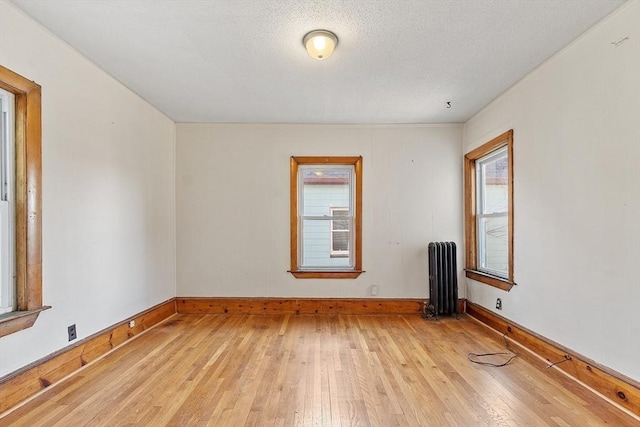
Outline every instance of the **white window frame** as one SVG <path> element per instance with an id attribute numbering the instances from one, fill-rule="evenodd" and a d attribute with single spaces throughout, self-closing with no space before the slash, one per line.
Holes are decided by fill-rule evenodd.
<path id="1" fill-rule="evenodd" d="M 487 267 L 487 254 L 485 253 L 486 243 L 486 232 L 483 219 L 498 218 L 505 218 L 509 220 L 508 202 L 504 210 L 500 211 L 484 212 L 486 189 L 483 184 L 485 180 L 483 172 L 483 165 L 496 161 L 501 158 L 505 158 L 508 164 L 508 152 L 507 145 L 476 160 L 475 164 L 476 178 L 476 200 L 477 204 L 476 209 L 477 251 L 477 270 L 507 279 L 509 275 L 509 271 L 500 271 Z M 506 262 L 508 263 L 508 253 Z M 507 197 L 509 196 L 507 191 Z"/>
<path id="2" fill-rule="evenodd" d="M 299 203 L 298 207 L 299 229 L 298 237 L 299 239 L 298 246 L 300 249 L 300 256 L 299 269 L 303 271 L 320 271 L 325 270 L 330 271 L 343 270 L 350 271 L 354 269 L 355 261 L 352 250 L 345 253 L 349 259 L 348 265 L 344 266 L 327 266 L 303 265 L 302 260 L 304 260 L 304 229 L 303 224 L 305 220 L 316 221 L 329 221 L 329 229 L 332 230 L 333 220 L 332 215 L 316 216 L 312 216 L 304 215 L 304 172 L 310 170 L 321 169 L 325 170 L 330 169 L 350 169 L 350 176 L 348 181 L 349 191 L 349 208 L 342 208 L 347 210 L 348 214 L 344 219 L 348 220 L 350 224 L 349 230 L 353 229 L 355 194 L 354 188 L 355 180 L 355 167 L 352 165 L 333 165 L 310 164 L 306 165 L 300 165 L 298 171 L 298 189 L 299 193 L 298 197 Z M 353 238 L 353 232 L 350 237 L 349 247 L 353 249 L 354 245 Z M 330 239 L 330 257 L 332 254 L 332 236 Z"/>
<path id="3" fill-rule="evenodd" d="M 11 312 L 16 309 L 15 277 L 15 193 L 14 189 L 15 169 L 15 95 L 0 88 L 0 314 Z"/>
<path id="4" fill-rule="evenodd" d="M 330 207 L 330 214 L 333 219 L 331 222 L 330 231 L 330 256 L 335 257 L 346 257 L 350 255 L 349 249 L 345 251 L 341 250 L 334 250 L 334 232 L 340 233 L 342 232 L 351 233 L 351 226 L 353 222 L 353 216 L 348 216 L 349 208 L 345 207 Z M 336 219 L 335 212 L 347 212 L 347 216 L 340 216 L 340 221 L 349 220 L 349 225 L 350 227 L 346 230 L 338 230 L 334 229 L 334 224 Z M 349 248 L 352 243 L 351 241 L 353 236 L 350 236 Z"/>

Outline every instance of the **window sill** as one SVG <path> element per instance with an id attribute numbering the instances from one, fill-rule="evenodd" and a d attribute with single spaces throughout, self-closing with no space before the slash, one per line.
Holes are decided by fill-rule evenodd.
<path id="1" fill-rule="evenodd" d="M 509 292 L 515 283 L 507 279 L 492 275 L 482 272 L 475 270 L 465 270 L 466 277 L 474 280 L 497 288 Z"/>
<path id="2" fill-rule="evenodd" d="M 357 278 L 361 274 L 366 271 L 360 270 L 330 271 L 322 270 L 318 271 L 304 270 L 290 270 L 289 272 L 295 277 L 301 279 L 353 279 Z"/>
<path id="3" fill-rule="evenodd" d="M 0 315 L 0 338 L 21 330 L 30 328 L 35 322 L 41 312 L 50 308 L 50 306 L 43 306 L 38 308 L 26 311 L 15 311 Z"/>

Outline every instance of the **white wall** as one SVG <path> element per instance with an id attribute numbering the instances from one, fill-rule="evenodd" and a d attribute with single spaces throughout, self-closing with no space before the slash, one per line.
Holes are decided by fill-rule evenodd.
<path id="1" fill-rule="evenodd" d="M 519 284 L 508 293 L 469 280 L 467 292 L 470 300 L 493 310 L 497 296 L 503 299 L 503 316 L 630 377 L 640 381 L 640 173 L 640 2 L 634 1 L 626 4 L 545 63 L 471 119 L 464 127 L 464 153 L 510 128 L 514 129 L 515 281 Z M 616 47 L 611 44 L 627 36 L 628 40 Z"/>
<path id="2" fill-rule="evenodd" d="M 76 323 L 79 340 L 175 295 L 174 182 L 175 126 L 173 122 L 8 3 L 0 3 L 0 64 L 42 85 L 43 149 L 43 303 L 54 308 L 42 313 L 35 326 L 0 339 L 0 375 L 10 372 L 67 345 L 67 326 Z"/>
<path id="3" fill-rule="evenodd" d="M 460 198 L 462 129 L 460 125 L 438 126 L 225 125 L 201 124 L 178 124 L 176 140 L 177 234 L 177 296 L 312 297 L 368 297 L 369 285 L 379 284 L 379 297 L 424 297 L 428 296 L 427 245 L 429 241 L 450 240 L 462 244 L 462 210 Z M 291 155 L 363 155 L 363 267 L 367 271 L 356 280 L 296 279 L 289 274 L 289 160 Z M 457 265 L 462 266 L 461 250 Z"/>

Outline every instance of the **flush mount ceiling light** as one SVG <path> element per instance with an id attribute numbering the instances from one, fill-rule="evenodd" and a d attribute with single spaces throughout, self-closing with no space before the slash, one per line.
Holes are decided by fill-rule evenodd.
<path id="1" fill-rule="evenodd" d="M 316 59 L 321 60 L 328 58 L 333 52 L 338 42 L 337 36 L 332 32 L 325 30 L 315 30 L 306 34 L 303 39 L 303 44 L 310 56 Z"/>

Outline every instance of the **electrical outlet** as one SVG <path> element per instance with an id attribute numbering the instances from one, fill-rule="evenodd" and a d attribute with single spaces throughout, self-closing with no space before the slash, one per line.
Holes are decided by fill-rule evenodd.
<path id="1" fill-rule="evenodd" d="M 69 326 L 68 327 L 68 340 L 71 341 L 77 338 L 76 327 L 76 325 L 74 324 Z"/>
<path id="2" fill-rule="evenodd" d="M 131 320 L 129 323 L 129 328 L 134 328 L 135 326 L 135 320 Z"/>
<path id="3" fill-rule="evenodd" d="M 378 285 L 371 285 L 370 289 L 370 293 L 373 297 L 374 296 L 378 295 Z"/>
<path id="4" fill-rule="evenodd" d="M 502 302 L 500 298 L 497 298 L 496 303 L 496 309 L 501 310 L 502 310 Z"/>

